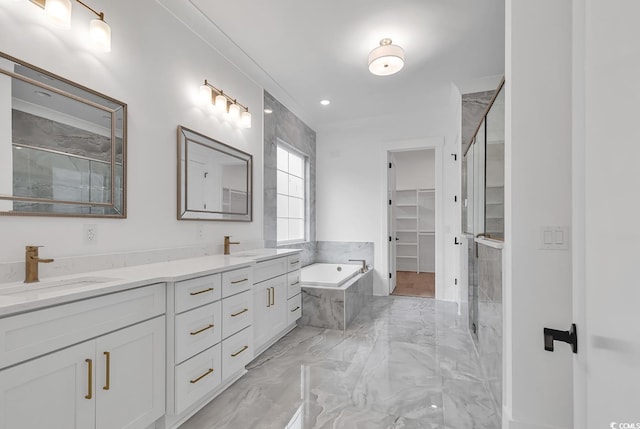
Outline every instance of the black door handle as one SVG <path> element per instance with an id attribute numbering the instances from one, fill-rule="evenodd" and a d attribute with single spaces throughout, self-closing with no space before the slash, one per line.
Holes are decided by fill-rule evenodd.
<path id="1" fill-rule="evenodd" d="M 573 353 L 577 353 L 577 329 L 575 324 L 572 324 L 569 331 L 562 331 L 548 328 L 544 328 L 544 346 L 546 351 L 554 352 L 554 341 L 560 341 L 565 342 L 571 345 Z"/>

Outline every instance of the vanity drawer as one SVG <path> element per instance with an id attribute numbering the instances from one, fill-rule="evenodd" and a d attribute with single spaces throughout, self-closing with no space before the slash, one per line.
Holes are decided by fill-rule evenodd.
<path id="1" fill-rule="evenodd" d="M 301 267 L 301 255 L 299 254 L 295 254 L 297 255 L 292 255 L 287 257 L 287 272 L 289 272 L 300 269 Z"/>
<path id="2" fill-rule="evenodd" d="M 181 413 L 193 404 L 219 386 L 222 378 L 221 357 L 221 345 L 219 344 L 197 355 L 176 367 L 175 374 L 175 402 L 176 414 Z"/>
<path id="3" fill-rule="evenodd" d="M 252 324 L 253 315 L 252 306 L 252 295 L 251 291 L 246 291 L 228 298 L 224 299 L 222 303 L 223 316 L 223 320 L 222 324 L 223 328 L 222 337 L 226 338 L 243 329 Z"/>
<path id="4" fill-rule="evenodd" d="M 302 309 L 301 294 L 299 294 L 289 299 L 288 298 L 287 313 L 287 324 L 289 325 L 297 320 L 301 317 Z"/>
<path id="5" fill-rule="evenodd" d="M 95 337 L 165 313 L 166 309 L 166 285 L 162 283 L 101 296 L 8 317 L 0 319 L 0 369 Z"/>
<path id="6" fill-rule="evenodd" d="M 257 262 L 254 267 L 254 282 L 257 283 L 279 276 L 287 272 L 287 258 L 285 257 L 278 258 Z"/>
<path id="7" fill-rule="evenodd" d="M 248 327 L 241 331 L 226 339 L 222 343 L 222 351 L 223 379 L 228 378 L 244 368 L 253 358 L 253 335 L 252 328 Z"/>
<path id="8" fill-rule="evenodd" d="M 252 285 L 252 267 L 247 267 L 222 273 L 222 295 L 224 298 L 250 289 Z"/>
<path id="9" fill-rule="evenodd" d="M 175 355 L 176 362 L 181 362 L 221 341 L 222 337 L 221 332 L 222 328 L 221 305 L 220 301 L 180 314 L 175 317 Z"/>
<path id="10" fill-rule="evenodd" d="M 301 278 L 301 274 L 300 270 L 296 270 L 287 274 L 287 279 L 288 291 L 287 298 L 290 298 L 300 293 L 301 293 L 301 284 L 300 282 Z"/>
<path id="11" fill-rule="evenodd" d="M 175 312 L 180 313 L 189 309 L 197 307 L 220 299 L 222 291 L 220 274 L 214 274 L 192 279 L 176 282 L 174 286 L 175 306 Z"/>

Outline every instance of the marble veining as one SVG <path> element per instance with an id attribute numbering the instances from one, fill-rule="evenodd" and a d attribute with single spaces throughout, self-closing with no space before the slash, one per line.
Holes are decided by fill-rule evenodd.
<path id="1" fill-rule="evenodd" d="M 248 373 L 186 422 L 180 429 L 283 429 L 295 413 L 302 409 L 303 429 L 319 428 L 408 429 L 420 428 L 457 429 L 499 429 L 500 419 L 489 390 L 489 384 L 480 371 L 479 359 L 468 331 L 465 316 L 458 316 L 455 303 L 408 297 L 374 297 L 344 332 L 305 326 L 296 328 L 248 365 Z M 415 333 L 420 341 L 411 341 Z"/>

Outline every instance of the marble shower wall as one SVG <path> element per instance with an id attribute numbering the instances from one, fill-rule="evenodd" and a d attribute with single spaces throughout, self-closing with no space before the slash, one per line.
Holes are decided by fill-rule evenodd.
<path id="1" fill-rule="evenodd" d="M 484 118 L 487 109 L 496 92 L 495 90 L 472 93 L 462 95 L 462 145 L 463 151 L 470 143 L 480 123 Z"/>
<path id="2" fill-rule="evenodd" d="M 491 393 L 499 411 L 501 410 L 502 398 L 502 330 L 503 317 L 502 300 L 502 250 L 479 244 L 478 249 L 478 305 L 477 310 L 478 330 L 476 343 L 478 350 L 481 366 Z"/>
<path id="3" fill-rule="evenodd" d="M 277 237 L 277 200 L 276 196 L 277 184 L 277 145 L 279 140 L 307 156 L 309 165 L 308 175 L 309 185 L 307 215 L 309 219 L 309 235 L 307 239 L 308 243 L 279 247 L 286 248 L 303 248 L 302 258 L 304 266 L 315 261 L 316 219 L 315 201 L 316 197 L 316 132 L 309 127 L 265 90 L 264 95 L 264 108 L 270 108 L 273 112 L 269 114 L 264 114 L 264 238 L 266 247 L 276 247 Z"/>

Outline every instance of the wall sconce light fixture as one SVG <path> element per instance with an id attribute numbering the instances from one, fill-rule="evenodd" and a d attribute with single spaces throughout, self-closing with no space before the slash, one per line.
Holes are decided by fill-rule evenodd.
<path id="1" fill-rule="evenodd" d="M 111 29 L 104 19 L 104 13 L 96 11 L 80 0 L 73 0 L 97 16 L 97 18 L 91 20 L 89 24 L 89 36 L 96 46 L 105 52 L 111 52 Z M 29 0 L 43 9 L 49 16 L 55 24 L 64 28 L 70 28 L 72 5 L 72 0 Z"/>
<path id="2" fill-rule="evenodd" d="M 221 90 L 212 85 L 206 80 L 205 80 L 203 85 L 200 86 L 200 97 L 203 103 L 207 105 L 212 105 L 217 112 L 222 115 L 227 115 L 227 117 L 232 123 L 236 124 L 242 128 L 251 128 L 251 113 L 249 113 L 248 108 L 226 94 Z"/>

